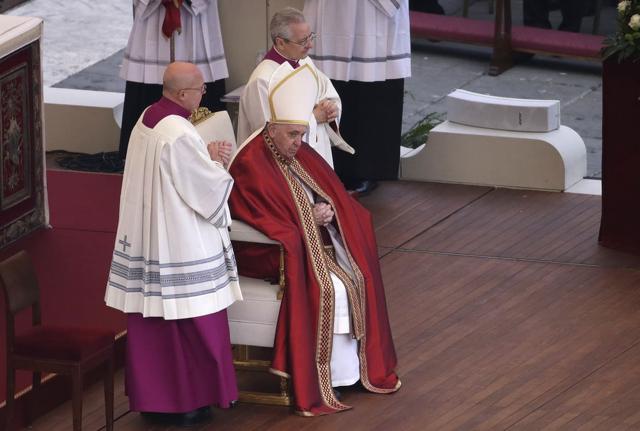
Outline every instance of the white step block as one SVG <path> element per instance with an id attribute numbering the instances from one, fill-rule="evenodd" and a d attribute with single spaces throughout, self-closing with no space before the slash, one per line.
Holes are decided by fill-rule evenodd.
<path id="1" fill-rule="evenodd" d="M 124 93 L 107 92 L 49 87 L 44 88 L 44 121 L 45 145 L 47 151 L 58 150 L 91 154 L 106 152 L 117 151 L 119 146 L 122 109 L 124 98 Z"/>
<path id="2" fill-rule="evenodd" d="M 458 89 L 446 96 L 447 120 L 453 122 L 465 125 L 493 129 L 526 132 L 547 132 L 558 129 L 560 125 L 560 104 L 558 100 L 542 100 L 509 98 L 480 94 Z"/>
<path id="3" fill-rule="evenodd" d="M 565 126 L 551 132 L 541 133 L 514 132 L 466 126 L 446 121 L 431 130 L 427 144 L 422 146 L 420 151 L 411 153 L 410 157 L 401 157 L 401 178 L 405 180 L 427 181 L 555 191 L 564 191 L 581 180 L 586 174 L 586 149 L 582 138 L 573 130 Z"/>

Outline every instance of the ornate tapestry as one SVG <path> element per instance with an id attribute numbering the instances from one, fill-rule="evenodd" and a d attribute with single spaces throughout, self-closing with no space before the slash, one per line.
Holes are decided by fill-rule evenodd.
<path id="1" fill-rule="evenodd" d="M 39 40 L 34 42 L 12 53 L 0 60 L 0 248 L 43 225 L 45 221 L 43 144 L 42 140 L 40 51 Z"/>

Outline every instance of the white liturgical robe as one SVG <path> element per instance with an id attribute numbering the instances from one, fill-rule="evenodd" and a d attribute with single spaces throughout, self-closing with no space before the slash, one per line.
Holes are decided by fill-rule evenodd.
<path id="1" fill-rule="evenodd" d="M 152 129 L 142 124 L 142 116 L 133 130 L 123 180 L 117 234 L 105 300 L 107 305 L 128 313 L 140 313 L 145 317 L 161 317 L 165 319 L 191 318 L 218 312 L 241 298 L 234 255 L 228 233 L 231 221 L 227 201 L 234 180 L 219 163 L 211 161 L 204 142 L 189 121 L 177 115 L 171 115 L 164 118 Z"/>
<path id="2" fill-rule="evenodd" d="M 269 99 L 269 83 L 272 76 L 280 65 L 273 60 L 265 59 L 255 69 L 247 82 L 240 99 L 239 108 L 237 142 L 242 145 L 254 132 L 262 129 L 271 118 Z M 309 119 L 309 128 L 305 140 L 315 151 L 319 153 L 328 164 L 333 167 L 333 160 L 331 150 L 331 142 L 328 131 L 329 125 L 325 123 L 318 124 L 312 113 Z M 318 93 L 316 103 L 323 99 L 330 99 L 336 103 L 339 113 L 341 109 L 341 104 L 339 96 L 328 77 L 316 68 L 309 57 L 299 60 L 300 67 L 309 63 L 318 78 Z"/>
<path id="3" fill-rule="evenodd" d="M 350 308 L 347 292 L 344 283 L 335 273 L 330 271 L 329 273 L 334 289 L 334 331 L 331 357 L 330 361 L 332 386 L 335 387 L 352 385 L 360 379 L 360 364 L 358 356 L 358 343 L 351 335 Z M 326 227 L 330 236 L 338 264 L 353 280 L 355 276 L 344 245 L 340 235 L 330 223 Z M 295 176 L 306 193 L 310 202 L 315 202 L 313 191 L 302 180 Z"/>
<path id="4" fill-rule="evenodd" d="M 175 43 L 175 60 L 195 63 L 202 73 L 205 82 L 212 82 L 229 77 L 219 23 L 218 4 L 217 0 L 192 0 L 190 4 L 185 1 L 180 8 L 181 32 L 174 35 Z M 128 81 L 149 84 L 162 84 L 163 73 L 170 61 L 170 40 L 161 31 L 165 15 L 165 8 L 162 4 L 162 0 L 133 0 L 134 20 L 119 76 Z"/>
<path id="5" fill-rule="evenodd" d="M 326 75 L 335 80 L 371 82 L 411 77 L 411 54 L 408 0 L 393 1 L 385 0 L 305 0 L 304 14 L 313 31 L 317 33 L 318 37 L 310 54 L 316 64 Z"/>

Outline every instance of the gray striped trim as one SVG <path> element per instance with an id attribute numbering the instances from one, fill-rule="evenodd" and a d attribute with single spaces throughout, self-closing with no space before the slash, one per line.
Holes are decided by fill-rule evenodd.
<path id="1" fill-rule="evenodd" d="M 144 257 L 140 256 L 130 256 L 127 254 L 123 252 L 117 251 L 119 250 L 114 250 L 114 255 L 132 262 L 144 262 L 145 265 L 159 265 L 159 261 L 151 260 L 145 260 Z"/>
<path id="2" fill-rule="evenodd" d="M 111 269 L 110 273 L 129 280 L 141 280 L 145 285 L 150 284 L 161 284 L 160 272 L 156 271 L 146 271 L 142 268 L 132 268 L 120 263 L 112 262 Z"/>
<path id="3" fill-rule="evenodd" d="M 162 296 L 161 292 L 153 292 L 149 291 L 145 292 L 142 288 L 137 288 L 127 287 L 121 284 L 111 281 L 109 281 L 109 286 L 113 287 L 119 290 L 123 291 L 127 293 L 139 293 L 144 294 L 142 295 L 146 297 L 151 296 Z"/>
<path id="4" fill-rule="evenodd" d="M 390 0 L 396 8 L 397 9 L 401 8 L 400 7 L 400 5 L 398 1 L 396 0 Z"/>
<path id="5" fill-rule="evenodd" d="M 229 278 L 228 271 L 235 271 L 235 266 L 232 266 L 232 260 L 225 257 L 224 261 L 216 267 L 204 270 L 185 273 L 171 274 L 161 275 L 159 271 L 146 271 L 142 268 L 131 268 L 123 264 L 113 261 L 111 265 L 110 273 L 114 275 L 133 282 L 139 281 L 146 285 L 156 284 L 162 288 L 186 286 L 230 278 L 234 279 L 233 275 Z M 221 258 L 222 252 L 219 256 Z"/>
<path id="6" fill-rule="evenodd" d="M 210 289 L 200 291 L 196 292 L 187 293 L 173 294 L 162 295 L 162 299 L 175 299 L 186 298 L 205 295 L 207 294 L 214 293 L 221 289 L 226 287 L 232 282 L 236 282 L 239 280 L 235 277 L 229 277 L 222 283 Z"/>
<path id="7" fill-rule="evenodd" d="M 227 264 L 227 268 L 234 271 L 237 266 L 236 262 L 235 257 L 234 255 L 231 255 L 231 258 L 225 258 L 225 263 Z"/>
<path id="8" fill-rule="evenodd" d="M 135 63 L 150 65 L 152 64 L 156 65 L 167 66 L 171 61 L 167 61 L 158 59 L 147 59 L 136 57 L 132 57 L 125 52 L 124 58 L 130 62 Z M 207 58 L 201 59 L 195 59 L 195 61 L 189 61 L 196 64 L 209 63 L 225 60 L 225 56 L 223 52 L 223 54 Z"/>
<path id="9" fill-rule="evenodd" d="M 193 266 L 214 261 L 220 259 L 224 254 L 233 254 L 232 246 L 226 247 L 226 249 L 223 244 L 223 251 L 220 253 L 211 257 L 193 261 L 173 263 L 165 263 L 161 264 L 156 260 L 146 260 L 141 256 L 131 256 L 123 252 L 116 250 L 112 253 L 116 256 L 131 262 L 144 262 L 145 266 L 158 266 L 161 268 L 169 268 L 178 267 Z"/>
<path id="10" fill-rule="evenodd" d="M 224 206 L 226 203 L 228 199 L 233 181 L 230 178 L 227 182 L 226 187 L 224 193 L 224 198 L 226 199 L 221 200 L 221 201 L 220 205 L 216 208 L 212 215 L 206 219 L 209 222 L 215 217 Z"/>
<path id="11" fill-rule="evenodd" d="M 160 283 L 162 288 L 169 287 L 186 286 L 188 285 L 199 284 L 220 279 L 227 276 L 227 266 L 224 262 L 215 268 L 205 270 L 187 273 L 160 275 Z"/>
<path id="12" fill-rule="evenodd" d="M 214 224 L 214 226 L 218 228 L 222 228 L 227 225 L 227 217 L 226 212 L 223 212 L 223 213 L 222 217 L 218 218 L 218 219 Z"/>
<path id="13" fill-rule="evenodd" d="M 403 53 L 401 54 L 392 55 L 384 57 L 375 57 L 371 58 L 359 57 L 351 56 L 353 57 L 342 57 L 331 55 L 320 56 L 316 55 L 308 55 L 315 61 L 326 61 L 349 62 L 372 63 L 380 63 L 388 61 L 397 60 L 403 59 L 412 57 L 410 53 Z"/>
<path id="14" fill-rule="evenodd" d="M 109 286 L 113 287 L 126 293 L 139 293 L 146 297 L 155 296 L 160 297 L 163 299 L 176 299 L 194 297 L 205 295 L 216 292 L 221 289 L 227 286 L 232 282 L 236 282 L 239 280 L 235 277 L 229 277 L 224 283 L 217 285 L 213 288 L 201 291 L 188 293 L 172 294 L 163 295 L 161 292 L 144 291 L 143 288 L 129 288 L 109 280 Z"/>

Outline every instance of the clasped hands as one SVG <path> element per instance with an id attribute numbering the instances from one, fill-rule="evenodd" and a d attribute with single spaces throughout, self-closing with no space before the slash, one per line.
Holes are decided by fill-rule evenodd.
<path id="1" fill-rule="evenodd" d="M 224 141 L 212 141 L 207 145 L 207 149 L 210 157 L 212 161 L 216 161 L 222 164 L 226 168 L 230 160 L 232 152 L 232 144 L 228 142 Z"/>
<path id="2" fill-rule="evenodd" d="M 334 212 L 331 206 L 327 203 L 324 202 L 314 203 L 313 210 L 313 214 L 314 222 L 319 226 L 326 226 L 332 222 L 334 216 Z"/>
<path id="3" fill-rule="evenodd" d="M 337 105 L 334 101 L 325 98 L 320 101 L 313 109 L 313 113 L 317 123 L 321 123 L 330 122 L 336 119 L 338 115 L 338 109 Z"/>

